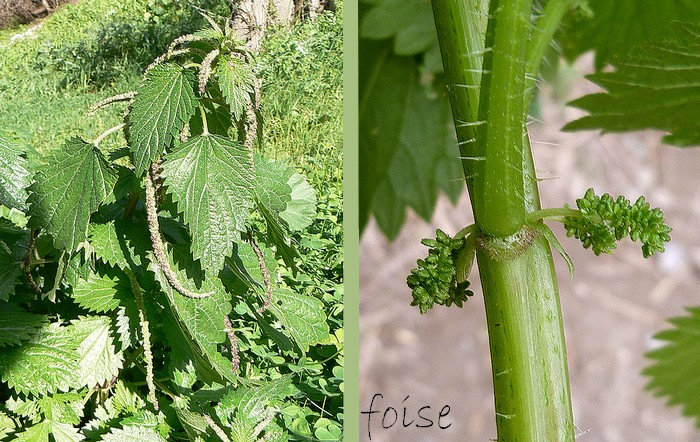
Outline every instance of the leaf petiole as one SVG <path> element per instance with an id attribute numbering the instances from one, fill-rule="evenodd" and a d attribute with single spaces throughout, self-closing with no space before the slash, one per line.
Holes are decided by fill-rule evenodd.
<path id="1" fill-rule="evenodd" d="M 563 207 L 542 209 L 535 211 L 531 212 L 527 215 L 526 219 L 528 223 L 533 223 L 541 220 L 562 218 L 569 216 L 577 217 L 581 215 L 581 212 L 577 209 L 573 209 L 567 206 Z"/>
<path id="2" fill-rule="evenodd" d="M 208 135 L 209 133 L 206 112 L 203 106 L 200 106 L 199 109 L 201 114 L 203 129 L 203 135 Z"/>
<path id="3" fill-rule="evenodd" d="M 454 239 L 461 239 L 475 232 L 477 227 L 476 224 L 471 224 L 461 229 L 461 230 L 454 235 Z"/>

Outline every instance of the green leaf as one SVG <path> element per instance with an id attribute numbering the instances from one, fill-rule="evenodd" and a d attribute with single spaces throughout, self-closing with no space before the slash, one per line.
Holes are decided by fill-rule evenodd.
<path id="1" fill-rule="evenodd" d="M 178 419 L 190 438 L 190 440 L 194 440 L 198 436 L 204 437 L 210 428 L 209 423 L 198 413 L 192 412 L 188 410 L 177 408 L 176 412 Z"/>
<path id="2" fill-rule="evenodd" d="M 231 435 L 231 442 L 247 442 L 256 439 L 255 429 L 256 421 L 244 415 L 239 415 L 230 420 L 229 428 Z"/>
<path id="3" fill-rule="evenodd" d="M 20 442 L 40 442 L 49 441 L 49 436 L 51 429 L 51 422 L 45 420 L 39 423 L 28 428 L 27 430 L 17 434 L 15 441 Z"/>
<path id="4" fill-rule="evenodd" d="M 642 374 L 651 378 L 646 388 L 658 396 L 666 397 L 668 406 L 678 405 L 682 407 L 684 415 L 695 419 L 696 427 L 700 428 L 700 385 L 697 380 L 700 372 L 700 323 L 700 307 L 687 308 L 689 315 L 668 320 L 674 328 L 658 333 L 654 338 L 666 342 L 665 346 L 647 353 L 647 357 L 655 362 L 643 370 Z"/>
<path id="5" fill-rule="evenodd" d="M 57 266 L 55 274 L 53 276 L 53 283 L 47 287 L 50 287 L 48 291 L 41 296 L 49 299 L 53 303 L 55 303 L 58 290 L 60 289 L 65 273 L 66 265 L 68 262 L 68 256 L 64 251 L 59 257 L 57 261 Z"/>
<path id="6" fill-rule="evenodd" d="M 19 278 L 23 272 L 23 263 L 11 255 L 5 248 L 0 245 L 0 300 L 9 300 L 9 296 L 15 294 L 15 288 Z"/>
<path id="7" fill-rule="evenodd" d="M 144 400 L 121 380 L 118 380 L 114 388 L 111 405 L 117 412 L 135 413 L 146 406 L 146 404 Z"/>
<path id="8" fill-rule="evenodd" d="M 259 295 L 265 291 L 264 279 L 259 265 L 258 258 L 249 242 L 236 243 L 235 252 L 233 256 L 227 259 L 227 271 L 230 270 L 237 279 L 245 286 L 244 290 L 250 289 L 256 291 Z M 271 281 L 274 285 L 276 281 L 274 277 L 277 273 L 278 264 L 273 252 L 263 244 L 258 244 L 267 268 L 271 276 Z M 226 278 L 227 273 L 222 273 L 222 278 Z"/>
<path id="9" fill-rule="evenodd" d="M 395 194 L 408 206 L 414 209 L 419 216 L 428 221 L 431 217 L 441 190 L 445 191 L 454 202 L 462 191 L 464 181 L 454 128 L 451 119 L 450 109 L 445 100 L 431 94 L 436 93 L 417 84 L 415 89 L 411 92 L 410 100 L 404 119 L 403 128 L 398 148 L 393 156 L 388 172 L 388 180 Z"/>
<path id="10" fill-rule="evenodd" d="M 255 191 L 258 202 L 267 208 L 269 212 L 275 215 L 284 211 L 291 200 L 292 188 L 289 183 L 294 173 L 293 169 L 283 162 L 275 162 L 269 161 L 259 156 L 255 158 L 255 176 L 256 182 Z"/>
<path id="11" fill-rule="evenodd" d="M 102 153 L 94 146 L 78 138 L 73 138 L 65 143 L 62 147 L 47 157 L 46 162 L 51 167 L 46 167 L 36 174 L 34 183 L 30 188 L 29 203 L 33 226 L 43 228 L 52 235 L 55 247 L 70 252 L 74 251 L 79 243 L 86 240 L 90 216 L 111 193 L 116 181 L 116 175 Z"/>
<path id="12" fill-rule="evenodd" d="M 78 429 L 69 424 L 59 422 L 55 422 L 51 421 L 51 434 L 53 435 L 55 442 L 76 442 L 81 441 L 86 438 L 80 434 Z"/>
<path id="13" fill-rule="evenodd" d="M 84 317 L 74 321 L 68 326 L 62 326 L 56 323 L 43 326 L 29 340 L 18 347 L 0 349 L 0 377 L 19 393 L 31 393 L 36 396 L 86 386 L 91 387 L 115 376 L 122 365 L 123 360 L 121 352 L 115 353 L 110 334 L 110 321 L 108 317 L 93 316 Z"/>
<path id="14" fill-rule="evenodd" d="M 321 441 L 337 441 L 342 440 L 342 431 L 340 427 L 334 424 L 331 424 L 326 427 L 317 428 L 315 432 L 315 436 Z"/>
<path id="15" fill-rule="evenodd" d="M 286 265 L 296 273 L 297 267 L 295 259 L 300 257 L 299 253 L 292 243 L 292 239 L 289 235 L 286 225 L 280 218 L 279 215 L 269 211 L 266 206 L 260 205 L 259 210 L 266 222 L 267 226 L 267 239 L 276 246 L 278 252 L 282 257 Z"/>
<path id="16" fill-rule="evenodd" d="M 274 290 L 273 298 L 270 309 L 288 333 L 304 352 L 311 346 L 327 339 L 329 335 L 329 330 L 323 302 L 311 296 L 297 293 L 285 286 Z"/>
<path id="17" fill-rule="evenodd" d="M 13 141 L 8 137 L 4 137 L 0 133 L 0 205 L 25 211 L 26 209 L 26 201 L 28 196 L 27 189 L 31 182 L 31 174 L 28 169 L 28 162 L 25 155 L 26 149 L 24 145 Z"/>
<path id="18" fill-rule="evenodd" d="M 120 305 L 116 312 L 116 316 L 114 320 L 116 333 L 123 349 L 131 347 L 136 340 L 138 324 L 138 316 L 137 309 L 133 301 L 126 306 Z"/>
<path id="19" fill-rule="evenodd" d="M 664 39 L 676 31 L 675 25 L 700 17 L 700 2 L 692 0 L 666 0 L 662 1 L 652 0 L 587 0 L 583 3 L 585 9 L 572 11 L 562 33 L 558 39 L 566 57 L 572 59 L 590 50 L 596 50 L 596 68 L 600 69 L 617 55 L 628 53 L 637 45 L 650 41 Z"/>
<path id="20" fill-rule="evenodd" d="M 100 439 L 101 440 L 107 442 L 165 442 L 166 440 L 161 435 L 151 428 L 139 426 L 126 426 L 123 428 L 114 428 L 107 434 Z"/>
<path id="21" fill-rule="evenodd" d="M 383 0 L 363 15 L 360 27 L 360 38 L 378 40 L 393 38 L 393 52 L 398 55 L 413 55 L 425 52 L 438 45 L 433 14 L 430 2 L 422 0 Z"/>
<path id="22" fill-rule="evenodd" d="M 666 143 L 687 146 L 700 144 L 700 67 L 697 54 L 700 47 L 700 26 L 682 25 L 682 38 L 674 41 L 665 40 L 637 48 L 626 55 L 613 58 L 614 72 L 603 72 L 588 76 L 591 81 L 606 89 L 606 93 L 595 93 L 575 100 L 568 104 L 589 111 L 589 115 L 567 124 L 563 130 L 600 129 L 607 132 L 629 131 L 650 128 L 663 130 L 671 133 L 663 138 Z"/>
<path id="23" fill-rule="evenodd" d="M 26 417 L 30 421 L 35 422 L 43 416 L 43 423 L 48 423 L 49 433 L 54 435 L 54 441 L 79 441 L 85 439 L 73 425 L 79 424 L 83 415 L 83 395 L 79 393 L 69 393 L 67 394 L 58 394 L 35 399 L 10 398 L 7 404 L 8 409 L 19 415 Z M 28 432 L 27 438 L 38 437 L 43 434 L 44 428 L 37 428 L 35 433 Z"/>
<path id="24" fill-rule="evenodd" d="M 91 249 L 100 260 L 106 264 L 124 269 L 133 265 L 142 265 L 142 254 L 145 249 L 150 248 L 150 241 L 147 231 L 134 223 L 124 220 L 117 220 L 101 224 L 90 224 L 88 231 L 91 240 L 89 240 Z"/>
<path id="25" fill-rule="evenodd" d="M 359 117 L 360 131 L 359 150 L 360 170 L 364 171 L 359 190 L 360 227 L 364 228 L 370 216 L 377 189 L 386 178 L 391 161 L 399 145 L 404 118 L 409 101 L 411 89 L 417 84 L 416 65 L 413 58 L 394 56 L 391 51 L 391 45 L 386 42 L 379 42 L 360 39 L 360 64 L 359 69 L 360 87 Z"/>
<path id="26" fill-rule="evenodd" d="M 120 303 L 117 294 L 130 294 L 131 292 L 129 283 L 118 278 L 107 275 L 101 275 L 91 272 L 87 279 L 80 279 L 73 288 L 72 297 L 80 306 L 91 311 L 99 313 L 110 311 L 118 307 Z"/>
<path id="27" fill-rule="evenodd" d="M 224 97 L 229 106 L 234 119 L 237 120 L 242 117 L 246 109 L 247 105 L 248 96 L 254 92 L 253 87 L 253 74 L 249 65 L 244 61 L 230 54 L 221 54 L 216 67 L 216 73 L 218 78 L 219 86 Z"/>
<path id="28" fill-rule="evenodd" d="M 78 375 L 78 385 L 91 388 L 98 384 L 103 384 L 117 375 L 123 364 L 123 352 L 116 352 L 110 332 L 111 320 L 105 316 L 89 316 L 72 322 L 71 329 L 71 334 L 76 344 L 79 368 Z"/>
<path id="29" fill-rule="evenodd" d="M 287 287 L 274 287 L 275 282 L 273 278 L 273 299 L 269 309 L 278 319 L 287 333 L 299 346 L 303 351 L 307 351 L 310 345 L 314 345 L 328 338 L 329 330 L 323 302 L 311 296 L 296 293 Z M 240 281 L 244 283 L 246 287 L 253 290 L 262 298 L 266 297 L 264 281 L 258 262 L 257 257 L 248 243 L 238 244 L 235 257 L 227 260 L 228 267 Z M 271 276 L 275 275 L 277 266 L 271 250 L 259 244 Z"/>
<path id="30" fill-rule="evenodd" d="M 234 123 L 228 106 L 207 101 L 200 103 L 200 106 L 206 111 L 206 117 L 207 129 L 209 133 L 227 137 L 233 127 Z M 191 119 L 189 123 L 189 132 L 190 136 L 198 136 L 204 134 L 204 126 L 201 112 L 197 112 Z"/>
<path id="31" fill-rule="evenodd" d="M 315 191 L 304 178 L 300 173 L 294 173 L 289 178 L 287 183 L 291 188 L 291 201 L 288 202 L 286 209 L 279 214 L 280 218 L 284 220 L 291 231 L 299 231 L 309 226 L 313 221 L 316 214 L 316 206 L 317 200 Z"/>
<path id="32" fill-rule="evenodd" d="M 16 426 L 12 418 L 5 413 L 0 410 L 0 440 L 4 440 L 15 430 Z"/>
<path id="33" fill-rule="evenodd" d="M 449 105 L 445 97 L 434 90 L 421 84 L 417 75 L 417 67 L 413 59 L 392 55 L 386 43 L 366 41 L 361 41 L 360 128 L 360 167 L 363 171 L 363 179 L 360 184 L 360 223 L 363 228 L 373 212 L 379 226 L 391 240 L 397 235 L 405 217 L 405 206 L 412 207 L 423 219 L 430 220 L 439 194 L 443 190 L 455 202 L 463 188 L 463 178 Z"/>
<path id="34" fill-rule="evenodd" d="M 84 405 L 83 401 L 84 395 L 78 392 L 73 392 L 64 394 L 55 394 L 51 396 L 46 396 L 36 400 L 38 408 L 46 418 L 54 422 L 59 422 L 74 425 L 79 424 L 84 413 Z"/>
<path id="35" fill-rule="evenodd" d="M 270 404 L 282 400 L 288 396 L 287 390 L 291 382 L 291 375 L 286 375 L 279 378 L 265 382 L 257 386 L 241 387 L 230 391 L 224 396 L 216 407 L 217 414 L 223 418 L 231 419 L 235 414 L 249 418 L 256 422 L 263 419 Z"/>
<path id="36" fill-rule="evenodd" d="M 375 192 L 374 199 L 370 208 L 377 225 L 387 238 L 392 239 L 396 238 L 400 232 L 406 218 L 406 203 L 399 197 L 388 179 L 384 179 L 380 183 Z"/>
<path id="37" fill-rule="evenodd" d="M 195 259 L 200 259 L 203 267 L 216 273 L 223 267 L 224 258 L 231 254 L 234 241 L 239 238 L 239 231 L 245 228 L 245 224 L 250 210 L 254 205 L 252 190 L 255 186 L 252 159 L 249 152 L 240 144 L 229 139 L 214 135 L 204 135 L 192 138 L 168 154 L 163 165 L 163 174 L 168 191 L 184 215 L 184 221 L 188 224 L 192 239 L 192 251 Z"/>
<path id="38" fill-rule="evenodd" d="M 6 406 L 8 410 L 20 416 L 25 417 L 33 421 L 38 420 L 40 414 L 38 400 L 24 399 L 21 397 L 11 397 L 6 401 Z"/>
<path id="39" fill-rule="evenodd" d="M 30 313 L 25 311 L 16 305 L 4 303 L 0 305 L 0 347 L 8 345 L 16 345 L 29 339 L 39 328 L 47 325 L 49 319 L 46 315 Z"/>
<path id="40" fill-rule="evenodd" d="M 171 288 L 160 268 L 153 264 L 151 268 L 165 293 L 181 333 L 187 338 L 185 343 L 191 352 L 203 358 L 198 361 L 193 361 L 200 377 L 206 383 L 226 380 L 235 381 L 235 377 L 232 372 L 231 361 L 226 359 L 217 349 L 217 345 L 223 342 L 227 337 L 224 319 L 231 311 L 230 295 L 226 292 L 218 278 L 204 277 L 204 273 L 185 253 L 178 253 L 178 263 L 173 259 L 174 253 L 170 252 L 168 256 L 171 267 L 184 287 L 195 292 L 213 292 L 212 296 L 202 299 L 193 299 L 182 296 Z M 202 367 L 198 362 L 205 362 L 209 364 L 209 373 L 204 373 Z M 215 378 L 211 377 L 212 372 L 216 374 Z M 186 273 L 182 268 L 188 269 Z"/>
<path id="41" fill-rule="evenodd" d="M 70 334 L 70 327 L 61 327 L 57 322 L 43 327 L 21 346 L 0 349 L 0 378 L 17 392 L 26 394 L 41 395 L 57 391 L 67 391 L 78 383 L 79 357 Z"/>
<path id="42" fill-rule="evenodd" d="M 296 271 L 296 264 L 295 260 L 299 255 L 292 242 L 288 232 L 289 228 L 281 214 L 285 212 L 292 202 L 292 187 L 290 183 L 295 173 L 291 167 L 281 162 L 270 162 L 261 157 L 256 157 L 256 194 L 259 210 L 267 222 L 268 239 L 275 244 L 279 253 L 290 268 Z M 289 219 L 294 219 L 295 209 L 291 208 Z"/>
<path id="43" fill-rule="evenodd" d="M 163 152 L 172 142 L 190 118 L 194 114 L 197 102 L 192 85 L 192 78 L 180 67 L 171 63 L 164 63 L 151 69 L 138 89 L 128 117 L 129 125 L 127 131 L 127 138 L 131 148 L 132 158 L 137 174 L 142 174 Z"/>

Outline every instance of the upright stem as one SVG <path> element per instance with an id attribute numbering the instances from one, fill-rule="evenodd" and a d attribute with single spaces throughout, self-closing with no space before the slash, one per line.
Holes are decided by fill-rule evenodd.
<path id="1" fill-rule="evenodd" d="M 531 77 L 535 77 L 539 70 L 540 66 L 555 33 L 565 14 L 578 0 L 548 0 L 542 13 L 535 23 L 533 27 L 531 42 L 528 48 L 527 71 Z"/>
<path id="2" fill-rule="evenodd" d="M 506 236 L 514 233 L 524 224 L 525 208 L 523 185 L 523 136 L 526 111 L 524 94 L 526 83 L 526 54 L 529 35 L 529 23 L 532 0 L 490 0 L 485 48 L 493 48 L 484 56 L 482 85 L 479 104 L 479 121 L 486 123 L 479 126 L 478 140 L 486 159 L 477 165 L 477 173 L 475 203 L 476 222 L 484 232 L 497 236 Z"/>
<path id="3" fill-rule="evenodd" d="M 529 25 L 531 0 L 490 0 L 487 27 L 476 26 L 473 18 L 483 12 L 485 0 L 432 0 L 453 115 L 461 148 L 467 146 L 472 150 L 461 155 L 469 157 L 486 156 L 485 160 L 463 163 L 474 208 L 478 239 L 477 258 L 485 300 L 492 362 L 498 441 L 573 441 L 574 434 L 564 336 L 552 256 L 548 242 L 528 227 L 527 213 L 539 210 L 539 195 L 530 146 L 524 122 L 529 97 L 527 80 Z M 484 74 L 478 80 L 472 75 L 477 66 L 474 60 L 463 55 L 474 53 L 475 29 L 485 38 L 484 61 L 477 69 Z"/>
<path id="4" fill-rule="evenodd" d="M 556 278 L 549 244 L 545 237 L 537 237 L 525 251 L 514 258 L 506 260 L 494 258 L 482 248 L 476 252 L 485 301 L 492 364 L 498 441 L 557 442 L 574 440 L 574 429 L 571 405 L 565 343 Z"/>
<path id="5" fill-rule="evenodd" d="M 433 10 L 446 78 L 447 88 L 452 110 L 463 168 L 470 196 L 474 196 L 472 190 L 474 184 L 475 166 L 480 160 L 477 138 L 479 103 L 479 89 L 481 81 L 482 61 L 485 53 L 483 36 L 486 26 L 488 13 L 486 9 L 487 2 L 460 1 L 433 1 Z"/>

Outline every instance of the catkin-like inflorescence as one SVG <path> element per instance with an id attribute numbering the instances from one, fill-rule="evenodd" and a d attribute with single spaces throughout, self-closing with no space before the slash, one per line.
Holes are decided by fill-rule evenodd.
<path id="1" fill-rule="evenodd" d="M 634 241 L 639 240 L 642 244 L 642 251 L 645 258 L 650 257 L 655 253 L 664 251 L 664 243 L 670 241 L 671 228 L 666 224 L 663 212 L 658 208 L 650 208 L 644 197 L 639 197 L 633 205 L 624 195 L 615 199 L 607 193 L 601 196 L 597 196 L 593 189 L 588 189 L 584 197 L 577 200 L 577 204 L 580 214 L 565 217 L 564 224 L 567 231 L 567 236 L 573 236 L 582 241 L 584 248 L 591 248 L 596 255 L 603 253 L 611 253 L 616 247 L 616 242 L 627 236 Z"/>
<path id="2" fill-rule="evenodd" d="M 139 284 L 135 276 L 131 270 L 127 269 L 126 271 L 135 300 L 139 315 L 139 322 L 143 340 L 144 352 L 144 356 L 146 363 L 146 381 L 149 392 L 147 397 L 157 411 L 159 407 L 156 395 L 156 391 L 154 377 L 154 369 L 150 330 L 148 321 L 146 315 L 145 305 L 142 292 Z"/>
<path id="3" fill-rule="evenodd" d="M 456 260 L 460 250 L 465 246 L 464 238 L 456 239 L 452 238 L 441 230 L 437 230 L 435 239 L 423 239 L 421 243 L 429 247 L 428 257 L 417 260 L 417 267 L 413 269 L 407 279 L 407 284 L 412 290 L 413 301 L 411 305 L 418 306 L 421 313 L 425 313 L 436 304 L 448 306 L 455 304 L 459 307 L 474 293 L 468 289 L 469 281 L 457 282 Z"/>
<path id="4" fill-rule="evenodd" d="M 129 92 L 109 97 L 102 100 L 94 104 L 89 108 L 88 113 L 89 116 L 93 115 L 99 110 L 113 103 L 124 101 L 131 101 L 136 97 L 136 92 L 132 91 Z"/>
<path id="5" fill-rule="evenodd" d="M 249 241 L 252 248 L 258 260 L 259 267 L 263 276 L 266 292 L 266 297 L 263 306 L 257 310 L 261 313 L 267 310 L 272 302 L 273 290 L 270 273 L 265 262 L 264 256 L 262 252 L 256 242 L 253 238 L 251 233 L 249 231 Z"/>
<path id="6" fill-rule="evenodd" d="M 195 299 L 201 299 L 211 296 L 214 292 L 198 293 L 191 291 L 184 287 L 178 279 L 176 274 L 171 268 L 166 255 L 163 241 L 160 234 L 156 203 L 156 196 L 154 180 L 152 176 L 152 171 L 147 171 L 145 177 L 146 211 L 150 237 L 153 249 L 158 265 L 170 286 L 176 291 L 184 296 Z"/>
<path id="7" fill-rule="evenodd" d="M 144 76 L 146 74 L 153 68 L 174 57 L 192 52 L 193 52 L 192 48 L 182 48 L 180 49 L 170 50 L 156 58 L 152 63 L 148 65 L 144 72 Z"/>
<path id="8" fill-rule="evenodd" d="M 214 49 L 206 55 L 201 65 L 199 74 L 198 83 L 200 94 L 204 94 L 209 78 L 212 72 L 212 64 L 218 55 L 220 51 L 218 49 Z"/>
<path id="9" fill-rule="evenodd" d="M 210 415 L 206 414 L 203 415 L 203 416 L 205 420 L 212 429 L 214 431 L 221 441 L 225 442 L 229 442 L 230 440 L 227 435 L 216 422 L 212 419 Z"/>
<path id="10" fill-rule="evenodd" d="M 233 326 L 229 317 L 225 314 L 224 319 L 226 330 L 230 343 L 231 347 L 232 369 L 234 374 L 238 372 L 240 361 L 238 342 Z"/>
<path id="11" fill-rule="evenodd" d="M 253 430 L 253 436 L 258 437 L 262 431 L 266 429 L 272 421 L 274 417 L 274 413 L 272 410 L 268 410 L 266 415 L 263 420 L 258 423 Z M 264 437 L 259 440 L 268 440 Z"/>
<path id="12" fill-rule="evenodd" d="M 37 284 L 34 279 L 31 272 L 31 257 L 34 252 L 34 245 L 35 239 L 37 232 L 36 230 L 30 230 L 29 239 L 25 256 L 24 263 L 24 271 L 27 282 L 30 287 L 35 293 L 40 295 L 43 293 L 41 289 Z"/>

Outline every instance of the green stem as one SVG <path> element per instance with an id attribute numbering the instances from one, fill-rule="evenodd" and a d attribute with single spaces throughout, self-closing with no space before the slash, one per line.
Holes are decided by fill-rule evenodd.
<path id="1" fill-rule="evenodd" d="M 530 45 L 528 48 L 527 71 L 531 78 L 530 83 L 534 83 L 534 79 L 539 71 L 540 65 L 543 59 L 555 33 L 566 13 L 577 0 L 548 0 L 542 13 L 533 26 L 533 33 Z"/>
<path id="2" fill-rule="evenodd" d="M 565 343 L 551 250 L 545 237 L 520 235 L 527 243 L 508 242 L 530 219 L 526 212 L 534 212 L 539 220 L 549 212 L 541 212 L 535 171 L 524 119 L 530 95 L 525 93 L 530 80 L 526 80 L 528 31 L 531 2 L 527 0 L 492 0 L 485 47 L 494 49 L 484 51 L 483 76 L 478 84 L 473 75 L 476 64 L 459 55 L 474 52 L 473 35 L 483 35 L 484 27 L 475 26 L 469 15 L 484 9 L 479 1 L 449 0 L 432 0 L 455 126 L 463 157 L 486 156 L 486 160 L 463 163 L 478 226 L 469 226 L 457 234 L 479 233 L 477 257 L 485 300 L 492 362 L 498 441 L 574 441 L 574 430 L 569 388 Z M 491 240 L 498 247 L 512 247 L 513 253 L 489 254 Z M 473 83 L 480 86 L 480 97 L 475 98 Z M 478 114 L 474 113 L 474 104 L 478 102 Z M 469 87 L 458 86 L 472 81 Z M 459 126 L 463 121 L 474 124 Z M 476 137 L 477 142 L 466 142 Z"/>
<path id="3" fill-rule="evenodd" d="M 523 187 L 523 138 L 526 109 L 524 93 L 526 84 L 526 56 L 532 0 L 491 0 L 489 7 L 489 19 L 486 35 L 486 48 L 493 48 L 484 56 L 482 85 L 479 104 L 479 122 L 478 139 L 485 157 L 477 166 L 475 205 L 476 222 L 481 230 L 488 234 L 503 237 L 513 234 L 524 225 L 526 211 Z"/>
<path id="4" fill-rule="evenodd" d="M 200 106 L 199 108 L 202 120 L 203 132 L 204 135 L 209 135 L 208 124 L 206 113 L 204 106 Z"/>
<path id="5" fill-rule="evenodd" d="M 481 248 L 476 253 L 484 294 L 492 364 L 498 441 L 554 442 L 575 440 L 570 396 L 565 343 L 558 293 L 551 252 L 546 238 L 538 237 L 525 251 L 513 259 L 501 260 L 492 257 Z"/>
<path id="6" fill-rule="evenodd" d="M 447 90 L 450 101 L 464 173 L 471 197 L 476 173 L 475 166 L 481 156 L 476 142 L 477 138 L 479 102 L 479 89 L 481 81 L 482 60 L 484 55 L 484 42 L 483 37 L 487 21 L 487 1 L 468 2 L 464 1 L 443 1 L 433 0 L 432 5 L 446 78 Z"/>
<path id="7" fill-rule="evenodd" d="M 560 218 L 570 216 L 578 217 L 582 213 L 578 210 L 567 207 L 559 207 L 557 208 L 550 208 L 537 210 L 532 212 L 527 215 L 527 219 L 528 223 L 530 223 L 545 219 L 549 219 Z"/>
<path id="8" fill-rule="evenodd" d="M 458 232 L 455 234 L 454 239 L 460 239 L 465 237 L 473 233 L 477 230 L 477 228 L 476 224 L 471 224 L 463 228 Z"/>

